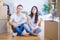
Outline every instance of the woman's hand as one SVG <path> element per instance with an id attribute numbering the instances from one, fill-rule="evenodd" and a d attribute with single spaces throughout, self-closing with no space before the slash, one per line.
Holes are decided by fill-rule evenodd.
<path id="1" fill-rule="evenodd" d="M 32 29 L 31 32 L 33 33 L 35 30 L 36 29 Z"/>

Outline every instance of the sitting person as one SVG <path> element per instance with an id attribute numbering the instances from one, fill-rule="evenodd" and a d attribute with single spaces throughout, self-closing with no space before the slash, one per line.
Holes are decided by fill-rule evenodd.
<path id="1" fill-rule="evenodd" d="M 11 31 L 13 36 L 20 35 L 22 35 L 23 30 L 24 32 L 24 27 L 23 26 L 25 22 L 25 16 L 21 13 L 23 6 L 22 5 L 18 5 L 16 9 L 16 13 L 15 13 L 12 15 L 11 16 L 9 22 L 10 25 L 12 25 L 11 29 L 12 27 L 12 31 Z"/>
<path id="2" fill-rule="evenodd" d="M 24 24 L 24 27 L 27 32 L 28 33 L 34 35 L 36 35 L 41 32 L 41 29 L 38 27 L 40 26 L 38 26 L 41 21 L 41 20 L 38 15 L 38 8 L 35 6 L 33 6 L 31 10 L 31 14 L 28 16 L 27 20 L 28 22 Z"/>

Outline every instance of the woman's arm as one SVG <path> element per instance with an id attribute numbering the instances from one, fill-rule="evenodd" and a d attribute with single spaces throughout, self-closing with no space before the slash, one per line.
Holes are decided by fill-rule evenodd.
<path id="1" fill-rule="evenodd" d="M 31 18 L 29 17 L 27 18 L 28 24 L 28 25 L 33 31 L 34 27 L 33 28 L 30 22 Z"/>
<path id="2" fill-rule="evenodd" d="M 38 18 L 38 20 L 34 29 L 38 28 L 39 26 L 37 25 L 41 24 L 41 18 Z"/>

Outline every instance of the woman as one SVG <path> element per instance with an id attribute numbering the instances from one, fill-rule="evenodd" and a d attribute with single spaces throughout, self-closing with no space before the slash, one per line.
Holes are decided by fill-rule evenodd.
<path id="1" fill-rule="evenodd" d="M 31 10 L 31 14 L 28 16 L 27 21 L 28 21 L 25 25 L 24 23 L 24 27 L 29 34 L 36 35 L 41 32 L 40 28 L 38 26 L 39 23 L 41 22 L 39 17 L 38 14 L 38 8 L 35 6 L 33 6 Z"/>

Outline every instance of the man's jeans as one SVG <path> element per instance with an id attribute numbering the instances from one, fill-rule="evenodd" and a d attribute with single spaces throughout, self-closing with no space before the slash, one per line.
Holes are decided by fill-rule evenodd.
<path id="1" fill-rule="evenodd" d="M 12 27 L 13 32 L 19 34 L 17 35 L 22 35 L 22 33 L 24 30 L 24 25 L 23 27 L 24 24 L 19 25 L 21 26 L 15 27 L 17 28 Z"/>

